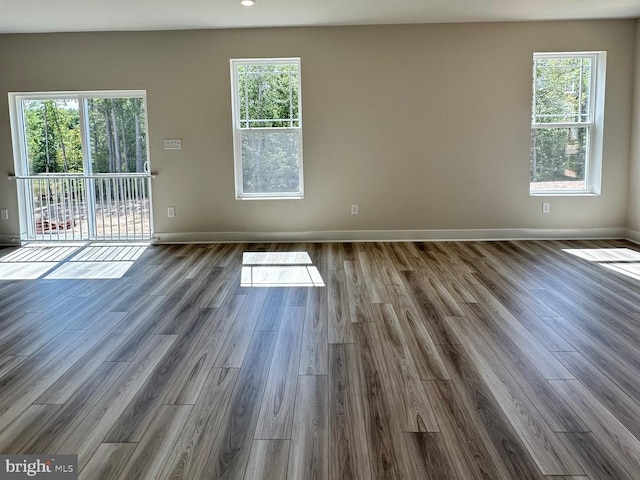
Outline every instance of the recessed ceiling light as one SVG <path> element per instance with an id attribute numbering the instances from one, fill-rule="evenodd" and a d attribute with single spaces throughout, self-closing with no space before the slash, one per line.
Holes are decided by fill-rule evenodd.
<path id="1" fill-rule="evenodd" d="M 255 4 L 255 0 L 240 0 L 241 5 L 245 6 L 247 7 L 252 6 Z"/>

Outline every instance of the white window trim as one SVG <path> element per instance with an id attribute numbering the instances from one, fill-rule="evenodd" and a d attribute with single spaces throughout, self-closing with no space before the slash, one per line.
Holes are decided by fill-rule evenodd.
<path id="1" fill-rule="evenodd" d="M 301 62 L 299 56 L 289 58 L 265 58 L 243 59 L 230 59 L 232 104 L 232 117 L 234 164 L 235 186 L 236 200 L 269 200 L 304 199 L 303 153 L 302 124 L 302 97 Z M 237 65 L 254 65 L 258 64 L 271 65 L 281 63 L 296 63 L 298 67 L 298 115 L 299 127 L 294 127 L 250 128 L 240 127 L 240 119 L 238 115 L 238 90 Z M 299 157 L 299 192 L 249 193 L 243 192 L 242 153 L 242 147 L 241 136 L 242 132 L 253 130 L 263 132 L 275 131 L 283 133 L 298 132 L 300 150 Z"/>
<path id="2" fill-rule="evenodd" d="M 531 129 L 563 126 L 568 127 L 576 126 L 587 127 L 589 140 L 587 148 L 585 175 L 585 189 L 563 190 L 530 190 L 530 196 L 600 196 L 601 190 L 604 115 L 606 68 L 606 51 L 590 51 L 586 52 L 537 52 L 533 54 L 532 112 L 531 119 Z M 535 60 L 543 58 L 577 58 L 580 57 L 591 57 L 593 66 L 590 89 L 590 103 L 589 107 L 590 117 L 590 122 L 544 123 L 537 123 L 533 122 L 535 110 L 535 82 L 536 76 Z"/>

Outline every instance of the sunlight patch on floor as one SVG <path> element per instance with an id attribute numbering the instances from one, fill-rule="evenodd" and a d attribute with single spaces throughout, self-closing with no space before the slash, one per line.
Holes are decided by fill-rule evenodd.
<path id="1" fill-rule="evenodd" d="M 627 263 L 605 263 L 601 265 L 605 266 L 604 267 L 616 272 L 638 280 L 640 280 L 640 264 L 634 263 L 631 264 Z"/>
<path id="2" fill-rule="evenodd" d="M 0 262 L 0 280 L 34 280 L 40 278 L 57 265 L 57 262 L 36 262 L 22 263 Z"/>
<path id="3" fill-rule="evenodd" d="M 588 249 L 562 249 L 566 252 L 592 262 L 627 262 L 640 262 L 640 252 L 635 251 L 627 248 L 590 248 Z"/>
<path id="4" fill-rule="evenodd" d="M 241 272 L 241 286 L 246 287 L 325 287 L 324 282 L 320 273 L 313 263 L 307 252 L 243 252 L 243 264 Z"/>
<path id="5" fill-rule="evenodd" d="M 19 248 L 8 254 L 0 257 L 0 263 L 42 262 L 59 262 L 64 260 L 70 256 L 78 250 L 79 246 L 32 246 L 28 245 Z"/>
<path id="6" fill-rule="evenodd" d="M 640 252 L 626 248 L 590 248 L 588 249 L 563 249 L 563 251 L 588 261 L 596 263 L 610 270 L 627 276 L 636 280 L 640 280 Z"/>
<path id="7" fill-rule="evenodd" d="M 98 262 L 78 262 L 74 261 L 64 263 L 47 275 L 44 279 L 114 279 L 121 278 L 127 272 L 134 262 L 125 261 L 115 262 L 108 261 Z"/>
<path id="8" fill-rule="evenodd" d="M 34 280 L 42 278 L 49 279 L 108 279 L 121 278 L 148 247 L 148 243 L 124 244 L 101 243 L 57 244 L 43 244 L 39 243 L 22 246 L 0 257 L 0 280 Z"/>
<path id="9" fill-rule="evenodd" d="M 81 262 L 88 261 L 92 262 L 119 261 L 134 261 L 143 254 L 147 246 L 127 245 L 90 244 L 70 260 L 73 262 Z"/>

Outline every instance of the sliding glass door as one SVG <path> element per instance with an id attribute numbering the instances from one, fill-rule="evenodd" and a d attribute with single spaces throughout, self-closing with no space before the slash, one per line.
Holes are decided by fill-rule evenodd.
<path id="1" fill-rule="evenodd" d="M 150 239 L 153 234 L 151 195 L 151 181 L 148 150 L 145 92 L 118 92 L 79 92 L 24 94 L 10 94 L 10 98 L 16 179 L 18 184 L 21 236 L 22 241 L 107 240 L 121 241 Z"/>

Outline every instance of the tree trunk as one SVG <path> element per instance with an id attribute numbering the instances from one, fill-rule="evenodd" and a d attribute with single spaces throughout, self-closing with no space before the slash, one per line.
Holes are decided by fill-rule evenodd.
<path id="1" fill-rule="evenodd" d="M 113 152 L 112 135 L 110 124 L 110 117 L 107 109 L 105 108 L 104 112 L 105 118 L 105 123 L 106 135 L 108 154 L 108 166 L 109 174 L 115 170 L 115 165 Z"/>
<path id="2" fill-rule="evenodd" d="M 121 173 L 121 160 L 120 143 L 119 139 L 117 123 L 115 113 L 114 101 L 115 100 L 111 99 L 111 109 L 112 129 L 114 137 L 114 147 L 116 163 L 116 173 Z"/>
<path id="3" fill-rule="evenodd" d="M 67 174 L 69 171 L 68 163 L 65 145 L 63 137 L 62 132 L 55 109 L 52 105 L 52 113 L 54 122 L 59 136 L 59 140 L 63 157 L 63 171 Z"/>
<path id="4" fill-rule="evenodd" d="M 49 173 L 50 156 L 49 147 L 49 136 L 48 125 L 47 106 L 46 102 L 43 102 L 44 108 L 44 125 L 45 147 L 46 160 L 45 163 L 45 173 Z"/>
<path id="5" fill-rule="evenodd" d="M 94 154 L 97 157 L 99 145 L 99 140 L 96 115 L 95 113 L 88 115 L 91 122 L 90 130 L 93 137 L 93 145 L 94 151 L 91 156 L 91 163 L 92 161 L 91 169 L 91 173 L 98 173 L 99 167 L 97 162 L 97 158 L 94 158 Z M 90 103 L 90 110 L 96 111 L 95 103 Z"/>
<path id="6" fill-rule="evenodd" d="M 139 113 L 136 108 L 135 115 L 135 137 L 136 159 L 136 172 L 143 172 L 144 168 L 144 163 L 142 155 L 141 129 L 140 126 L 140 117 Z"/>
<path id="7" fill-rule="evenodd" d="M 127 145 L 124 124 L 124 120 L 121 115 L 120 120 L 121 137 L 122 145 L 122 151 L 123 163 L 126 172 L 131 172 L 131 167 L 129 164 L 129 156 L 127 150 Z"/>

